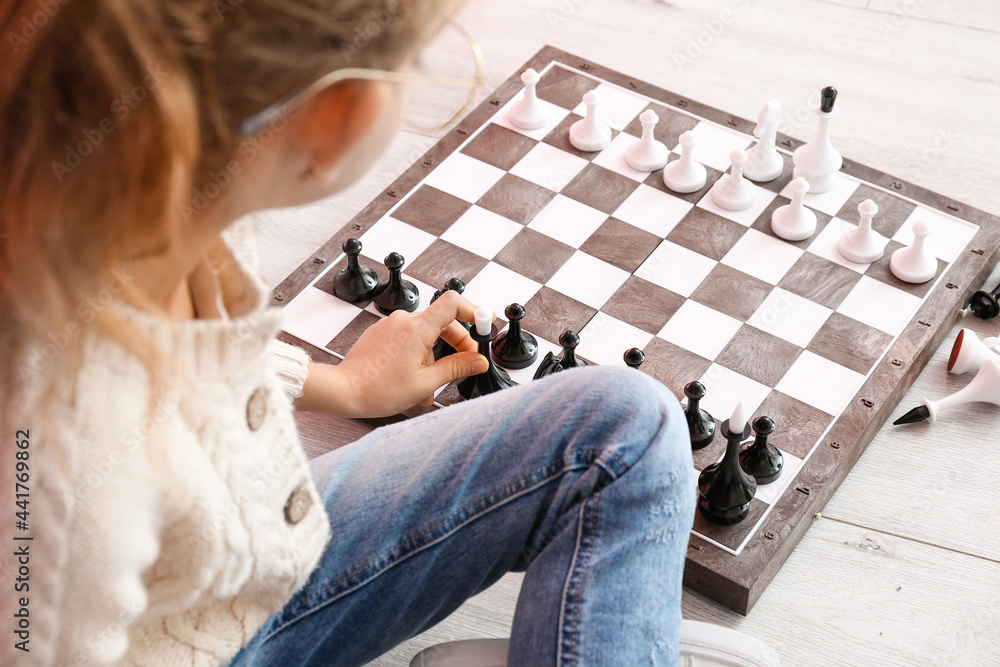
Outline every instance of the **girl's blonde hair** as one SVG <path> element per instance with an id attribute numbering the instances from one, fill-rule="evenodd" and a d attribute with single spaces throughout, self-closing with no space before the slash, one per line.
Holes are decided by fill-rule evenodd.
<path id="1" fill-rule="evenodd" d="M 0 361 L 5 378 L 68 387 L 79 368 L 82 333 L 89 329 L 115 339 L 156 369 L 156 350 L 106 305 L 123 295 L 150 312 L 157 310 L 129 279 L 128 261 L 165 252 L 191 210 L 193 195 L 212 191 L 241 140 L 236 129 L 242 120 L 334 69 L 347 66 L 394 69 L 421 47 L 454 3 L 444 0 L 44 0 L 11 0 L 0 3 L 0 61 L 0 212 Z"/>

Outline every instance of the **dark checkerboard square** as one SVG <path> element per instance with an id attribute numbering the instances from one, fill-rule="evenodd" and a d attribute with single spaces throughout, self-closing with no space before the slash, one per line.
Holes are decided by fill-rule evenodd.
<path id="1" fill-rule="evenodd" d="M 600 310 L 605 313 L 654 335 L 658 333 L 684 302 L 684 298 L 661 287 L 636 276 L 631 276 Z"/>
<path id="2" fill-rule="evenodd" d="M 872 220 L 872 228 L 888 238 L 892 237 L 902 226 L 916 208 L 916 205 L 865 184 L 861 184 L 839 211 L 837 217 L 856 225 L 859 221 L 858 207 L 865 199 L 871 199 L 878 205 L 879 210 Z"/>
<path id="3" fill-rule="evenodd" d="M 691 130 L 699 123 L 695 118 L 679 113 L 659 104 L 651 103 L 644 109 L 654 111 L 658 117 L 658 121 L 654 128 L 654 138 L 665 145 L 668 150 L 675 148 L 679 143 L 679 136 L 685 132 Z M 624 132 L 640 138 L 642 134 L 642 125 L 638 115 L 631 123 L 624 128 Z"/>
<path id="4" fill-rule="evenodd" d="M 772 390 L 756 414 L 769 416 L 775 421 L 776 429 L 768 438 L 769 442 L 779 449 L 802 459 L 806 457 L 821 435 L 833 421 L 833 416 L 777 391 Z"/>
<path id="5" fill-rule="evenodd" d="M 531 229 L 525 228 L 518 233 L 497 255 L 493 260 L 498 264 L 528 278 L 542 284 L 546 283 L 569 258 L 575 252 L 574 248 L 548 236 Z"/>
<path id="6" fill-rule="evenodd" d="M 767 386 L 773 387 L 778 383 L 801 353 L 801 348 L 770 334 L 749 325 L 744 324 L 716 360 L 717 363 Z"/>
<path id="7" fill-rule="evenodd" d="M 356 318 L 355 318 L 332 340 L 328 343 L 326 347 L 341 356 L 346 355 L 351 348 L 364 331 L 380 319 L 378 316 L 366 310 L 361 310 Z"/>
<path id="8" fill-rule="evenodd" d="M 557 343 L 560 336 L 568 329 L 579 333 L 594 316 L 597 310 L 579 302 L 566 295 L 547 287 L 542 287 L 525 306 L 526 315 L 522 321 L 522 328 L 553 343 Z"/>
<path id="9" fill-rule="evenodd" d="M 639 184 L 634 180 L 594 164 L 589 164 L 560 192 L 564 195 L 610 215 L 637 189 Z"/>
<path id="10" fill-rule="evenodd" d="M 335 297 L 333 287 L 333 278 L 337 272 L 347 266 L 348 260 L 346 256 L 343 256 L 338 263 L 315 283 L 314 287 Z M 363 253 L 359 255 L 359 263 L 370 268 L 375 271 L 379 278 L 379 283 L 388 279 L 388 271 L 382 262 L 366 256 Z M 372 300 L 365 300 L 367 301 L 356 303 L 361 308 L 366 307 Z"/>
<path id="11" fill-rule="evenodd" d="M 925 297 L 934 285 L 934 279 L 918 284 L 902 281 L 891 272 L 890 265 L 892 253 L 906 246 L 890 239 L 881 258 L 869 266 L 865 274 L 870 277 L 921 298 Z M 947 267 L 947 263 L 942 260 L 938 259 L 938 270 L 936 276 L 940 275 Z"/>
<path id="12" fill-rule="evenodd" d="M 610 218 L 589 237 L 580 248 L 584 252 L 631 273 L 638 269 L 659 245 L 661 241 L 659 237 L 612 217 Z"/>
<path id="13" fill-rule="evenodd" d="M 514 175 L 507 172 L 477 203 L 479 206 L 513 221 L 526 225 L 556 196 L 555 192 Z"/>
<path id="14" fill-rule="evenodd" d="M 596 88 L 599 84 L 595 80 L 563 68 L 553 67 L 540 77 L 536 87 L 536 93 L 539 98 L 557 105 L 565 109 L 571 110 L 580 104 L 585 93 Z"/>
<path id="15" fill-rule="evenodd" d="M 862 274 L 846 268 L 806 251 L 779 283 L 779 287 L 832 309 L 836 309 L 843 301 L 859 280 Z"/>
<path id="16" fill-rule="evenodd" d="M 489 124 L 462 149 L 463 153 L 504 170 L 508 171 L 535 146 L 536 141 L 522 134 L 496 124 Z"/>
<path id="17" fill-rule="evenodd" d="M 870 370 L 892 341 L 892 336 L 839 313 L 834 312 L 810 342 L 807 349 L 819 355 L 864 375 Z"/>
<path id="18" fill-rule="evenodd" d="M 463 200 L 429 186 L 424 185 L 415 192 L 401 205 L 392 213 L 392 217 L 436 236 L 440 236 L 473 205 Z"/>
<path id="19" fill-rule="evenodd" d="M 587 160 L 591 160 L 598 155 L 601 151 L 583 151 L 578 149 L 572 145 L 569 139 L 569 132 L 572 125 L 583 118 L 579 114 L 570 113 L 567 117 L 562 120 L 550 133 L 543 138 L 543 142 L 559 149 Z M 618 134 L 617 130 L 612 129 L 611 135 L 612 139 Z"/>
<path id="20" fill-rule="evenodd" d="M 780 152 L 783 162 L 783 168 L 781 174 L 773 180 L 765 182 L 754 182 L 758 185 L 772 192 L 779 193 L 793 180 L 793 171 L 794 167 L 791 156 Z"/>
<path id="21" fill-rule="evenodd" d="M 738 523 L 730 526 L 724 526 L 713 523 L 703 517 L 700 512 L 696 510 L 693 528 L 694 532 L 701 534 L 731 549 L 735 550 L 752 531 L 758 526 L 755 526 L 769 506 L 765 503 L 755 498 L 750 502 L 750 511 L 747 517 Z"/>
<path id="22" fill-rule="evenodd" d="M 655 336 L 644 349 L 646 360 L 642 366 L 641 370 L 662 383 L 680 400 L 684 399 L 683 389 L 685 385 L 702 377 L 709 368 L 712 362 L 680 347 Z"/>
<path id="23" fill-rule="evenodd" d="M 456 277 L 468 284 L 482 269 L 487 264 L 488 260 L 457 246 L 437 238 L 419 257 L 404 268 L 404 273 L 434 287 L 442 286 L 451 278 Z M 429 299 L 431 294 L 424 297 Z"/>
<path id="24" fill-rule="evenodd" d="M 773 289 L 771 285 L 731 267 L 720 264 L 715 267 L 691 295 L 691 299 L 738 320 L 747 320 L 756 310 Z"/>
<path id="25" fill-rule="evenodd" d="M 707 178 L 706 176 L 706 185 L 700 190 L 690 193 L 683 194 L 675 192 L 667 187 L 663 180 L 663 170 L 659 170 L 651 173 L 644 181 L 645 184 L 684 200 L 690 203 L 694 204 L 701 200 L 709 191 L 714 184 L 721 176 L 723 172 L 706 165 Z M 680 156 L 675 154 L 671 154 L 668 164 L 680 158 Z"/>
<path id="26" fill-rule="evenodd" d="M 746 232 L 746 227 L 701 208 L 695 206 L 667 236 L 667 240 L 714 260 L 719 261 L 725 256 Z"/>
<path id="27" fill-rule="evenodd" d="M 753 224 L 752 228 L 767 235 L 804 250 L 815 240 L 818 234 L 822 232 L 833 217 L 815 209 L 810 209 L 816 216 L 817 224 L 815 233 L 806 239 L 794 242 L 783 239 L 774 233 L 771 227 L 771 219 L 775 211 L 782 206 L 790 205 L 790 200 L 779 195 L 770 203 Z"/>

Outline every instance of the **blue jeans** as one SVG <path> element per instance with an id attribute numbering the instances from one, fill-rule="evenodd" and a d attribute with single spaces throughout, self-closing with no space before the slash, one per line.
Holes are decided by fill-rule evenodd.
<path id="1" fill-rule="evenodd" d="M 509 664 L 519 667 L 673 665 L 677 660 L 683 568 L 697 494 L 686 422 L 677 400 L 660 384 L 632 369 L 603 367 L 567 370 L 542 380 L 379 429 L 355 443 L 314 460 L 313 465 L 334 535 L 311 579 L 232 660 L 232 666 L 362 665 L 443 620 L 465 601 L 511 571 L 526 571 L 511 633 Z"/>

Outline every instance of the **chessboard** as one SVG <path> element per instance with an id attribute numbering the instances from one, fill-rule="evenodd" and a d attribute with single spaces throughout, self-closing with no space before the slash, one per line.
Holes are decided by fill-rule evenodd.
<path id="1" fill-rule="evenodd" d="M 509 303 L 524 305 L 522 328 L 537 337 L 541 354 L 560 351 L 559 336 L 568 329 L 580 333 L 579 356 L 594 364 L 624 364 L 623 353 L 634 346 L 645 351 L 642 368 L 684 400 L 683 386 L 698 379 L 708 391 L 701 404 L 721 424 L 741 400 L 752 416 L 768 415 L 777 426 L 769 441 L 783 453 L 784 469 L 776 482 L 759 486 L 747 518 L 731 527 L 709 523 L 699 513 L 690 539 L 684 585 L 746 615 L 879 429 L 994 266 L 1000 237 L 1000 219 L 847 159 L 829 192 L 805 195 L 805 204 L 817 215 L 817 232 L 804 241 L 783 241 L 769 229 L 772 212 L 791 201 L 792 153 L 802 142 L 779 133 L 777 143 L 785 168 L 774 181 L 756 184 L 752 207 L 735 212 L 717 207 L 707 192 L 730 165 L 730 152 L 753 144 L 753 123 L 547 46 L 490 96 L 273 291 L 273 303 L 285 309 L 283 339 L 305 348 L 315 360 L 336 363 L 365 329 L 382 316 L 371 302 L 350 304 L 333 296 L 332 275 L 347 264 L 341 246 L 351 236 L 362 241 L 361 261 L 387 279 L 383 259 L 393 251 L 405 256 L 403 275 L 421 290 L 420 310 L 451 277 L 465 282 L 465 297 L 502 317 Z M 709 171 L 707 186 L 691 194 L 676 194 L 663 185 L 662 170 L 643 174 L 628 167 L 624 152 L 642 134 L 639 115 L 648 108 L 657 112 L 656 138 L 678 155 L 680 134 L 690 131 L 698 138 L 697 158 Z M 932 224 L 931 244 L 939 266 L 936 278 L 920 285 L 901 282 L 888 269 L 891 252 L 913 242 L 912 225 L 919 219 Z M 882 259 L 871 264 L 850 263 L 836 250 L 840 236 L 858 222 L 858 205 L 871 198 L 880 209 L 871 226 L 890 240 Z M 571 147 L 568 128 L 585 113 L 582 96 L 597 89 L 614 136 L 606 149 L 589 154 Z M 548 123 L 535 130 L 520 130 L 507 116 L 523 90 L 520 71 L 532 67 L 541 75 L 535 89 L 548 113 Z M 727 441 L 718 434 L 709 447 L 693 452 L 698 470 L 721 459 Z M 439 391 L 435 409 L 461 400 L 453 383 Z M 515 383 L 531 382 L 538 363 L 509 373 Z M 419 406 L 400 418 L 427 411 Z"/>

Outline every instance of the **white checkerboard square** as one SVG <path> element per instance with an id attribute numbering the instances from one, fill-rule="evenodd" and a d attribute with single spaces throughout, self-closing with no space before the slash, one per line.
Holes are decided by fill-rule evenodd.
<path id="1" fill-rule="evenodd" d="M 543 139 L 569 115 L 569 110 L 560 107 L 544 100 L 539 99 L 539 102 L 548 114 L 547 122 L 542 127 L 532 130 L 526 130 L 515 125 L 509 120 L 509 109 L 523 97 L 523 92 L 517 95 L 500 110 L 493 118 L 491 122 L 539 141 Z"/>
<path id="2" fill-rule="evenodd" d="M 548 282 L 547 286 L 595 309 L 600 309 L 616 292 L 630 276 L 628 272 L 578 250 L 564 263 Z"/>
<path id="3" fill-rule="evenodd" d="M 523 229 L 522 225 L 475 205 L 467 211 L 441 235 L 442 239 L 487 259 L 493 259 L 506 245 L 509 241 Z"/>
<path id="4" fill-rule="evenodd" d="M 510 173 L 553 191 L 559 192 L 575 178 L 588 164 L 587 160 L 545 143 L 538 143 L 516 164 L 510 169 Z"/>
<path id="5" fill-rule="evenodd" d="M 838 415 L 852 399 L 864 382 L 865 376 L 805 349 L 792 365 L 776 386 L 776 390 L 806 403 L 830 415 Z"/>
<path id="6" fill-rule="evenodd" d="M 782 451 L 782 468 L 780 476 L 773 482 L 766 484 L 758 484 L 754 498 L 771 505 L 777 502 L 786 489 L 792 485 L 795 477 L 804 464 L 803 460 L 787 452 Z"/>
<path id="7" fill-rule="evenodd" d="M 505 308 L 512 303 L 526 304 L 541 288 L 540 284 L 524 276 L 490 261 L 467 285 L 463 295 L 475 305 L 488 308 L 501 317 L 504 312 Z"/>
<path id="8" fill-rule="evenodd" d="M 744 226 L 749 227 L 755 222 L 776 197 L 774 193 L 758 185 L 754 185 L 755 193 L 752 203 L 747 209 L 736 211 L 727 210 L 717 205 L 712 197 L 711 189 L 700 199 L 697 206 Z"/>
<path id="9" fill-rule="evenodd" d="M 804 198 L 804 204 L 808 207 L 835 216 L 859 187 L 860 182 L 853 178 L 842 173 L 838 173 L 834 178 L 834 185 L 829 191 L 819 194 L 807 193 Z M 792 195 L 789 184 L 779 194 L 791 200 Z"/>
<path id="10" fill-rule="evenodd" d="M 588 323 L 580 333 L 581 342 L 577 349 L 579 355 L 600 365 L 609 365 L 626 366 L 623 356 L 625 351 L 633 347 L 643 349 L 653 339 L 652 335 L 616 318 L 600 312 Z"/>
<path id="11" fill-rule="evenodd" d="M 575 248 L 579 248 L 608 218 L 606 214 L 577 201 L 558 194 L 546 207 L 542 209 L 527 226 L 532 229 L 551 237 Z"/>
<path id="12" fill-rule="evenodd" d="M 720 171 L 727 171 L 731 166 L 730 154 L 734 150 L 739 149 L 746 150 L 752 142 L 752 137 L 717 125 L 707 121 L 700 121 L 691 131 L 698 141 L 693 150 L 695 160 Z M 673 152 L 680 154 L 682 149 L 679 144 L 672 148 Z"/>
<path id="13" fill-rule="evenodd" d="M 802 348 L 806 347 L 830 317 L 832 310 L 805 298 L 780 288 L 776 287 L 768 295 L 747 322 L 756 328 Z"/>
<path id="14" fill-rule="evenodd" d="M 840 252 L 838 246 L 842 237 L 846 234 L 857 230 L 857 226 L 834 216 L 830 221 L 808 246 L 807 251 L 817 255 L 846 268 L 862 273 L 867 270 L 870 264 L 859 264 L 846 259 Z M 881 244 L 883 248 L 889 242 L 886 238 Z"/>
<path id="15" fill-rule="evenodd" d="M 912 229 L 914 222 L 923 219 L 931 225 L 931 232 L 927 239 L 927 244 L 936 257 L 950 263 L 956 260 L 965 249 L 978 230 L 975 225 L 922 207 L 917 207 L 892 238 L 905 246 L 911 246 L 915 238 Z"/>
<path id="16" fill-rule="evenodd" d="M 362 244 L 362 254 L 373 259 L 381 259 L 393 252 L 400 252 L 408 263 L 414 260 L 430 246 L 435 240 L 435 236 L 391 217 L 384 217 L 376 223 L 359 239 Z"/>
<path id="17" fill-rule="evenodd" d="M 605 149 L 594 158 L 593 163 L 637 181 L 642 182 L 648 177 L 649 172 L 644 172 L 633 169 L 627 163 L 625 153 L 628 148 L 640 140 L 626 133 L 619 133 Z"/>
<path id="18" fill-rule="evenodd" d="M 845 315 L 893 336 L 901 333 L 920 307 L 922 300 L 918 297 L 867 276 L 863 276 L 836 310 Z"/>
<path id="19" fill-rule="evenodd" d="M 771 391 L 769 387 L 714 362 L 699 380 L 709 389 L 705 397 L 699 405 L 721 423 L 729 419 L 738 403 L 742 402 L 748 414 L 755 414 Z"/>
<path id="20" fill-rule="evenodd" d="M 749 229 L 722 259 L 722 263 L 769 283 L 775 286 L 800 258 L 803 251 L 797 247 L 753 229 Z"/>
<path id="21" fill-rule="evenodd" d="M 684 302 L 657 335 L 663 339 L 709 360 L 714 360 L 723 350 L 744 323 L 740 321 L 694 301 L 689 300 Z"/>
<path id="22" fill-rule="evenodd" d="M 631 93 L 623 89 L 608 83 L 600 83 L 594 90 L 600 97 L 600 103 L 597 108 L 598 113 L 612 128 L 619 131 L 623 129 L 646 108 L 649 102 L 647 98 Z M 585 116 L 587 111 L 586 105 L 582 100 L 572 111 L 581 116 Z"/>
<path id="23" fill-rule="evenodd" d="M 662 238 L 669 234 L 693 207 L 691 203 L 667 193 L 663 192 L 645 184 L 640 184 L 618 208 L 613 214 L 614 217 Z"/>
<path id="24" fill-rule="evenodd" d="M 556 356 L 560 356 L 562 352 L 561 346 L 536 335 L 535 337 L 538 344 L 538 355 L 531 365 L 522 369 L 505 369 L 508 373 L 512 381 L 518 384 L 527 384 L 531 382 L 538 367 L 548 352 L 552 352 Z M 506 325 L 502 331 L 505 331 L 510 327 Z"/>
<path id="25" fill-rule="evenodd" d="M 455 152 L 445 160 L 425 178 L 423 183 L 469 202 L 476 202 L 504 176 L 505 171 L 460 152 Z"/>
<path id="26" fill-rule="evenodd" d="M 635 275 L 684 297 L 689 297 L 714 268 L 717 262 L 684 247 L 665 240 L 657 248 L 636 271 Z"/>
<path id="27" fill-rule="evenodd" d="M 282 330 L 310 344 L 322 349 L 361 313 L 361 309 L 313 286 L 308 286 L 282 309 Z M 332 280 L 332 276 L 327 272 L 319 280 Z"/>

